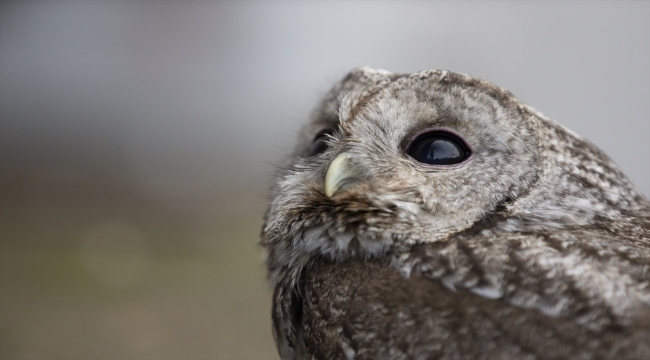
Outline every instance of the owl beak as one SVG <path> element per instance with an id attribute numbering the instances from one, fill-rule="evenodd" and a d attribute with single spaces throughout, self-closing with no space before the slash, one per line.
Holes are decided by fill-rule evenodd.
<path id="1" fill-rule="evenodd" d="M 341 186 L 348 180 L 357 175 L 357 173 L 352 167 L 350 161 L 351 155 L 345 152 L 340 154 L 333 160 L 328 169 L 325 178 L 325 192 L 328 197 L 332 197 Z"/>

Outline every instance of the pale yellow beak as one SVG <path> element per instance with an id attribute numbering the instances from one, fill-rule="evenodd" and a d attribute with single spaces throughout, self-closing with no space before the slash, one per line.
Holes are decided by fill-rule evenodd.
<path id="1" fill-rule="evenodd" d="M 331 197 L 347 179 L 354 177 L 358 173 L 353 169 L 349 160 L 351 156 L 345 152 L 338 155 L 332 162 L 329 167 L 325 177 L 325 192 L 328 197 Z"/>

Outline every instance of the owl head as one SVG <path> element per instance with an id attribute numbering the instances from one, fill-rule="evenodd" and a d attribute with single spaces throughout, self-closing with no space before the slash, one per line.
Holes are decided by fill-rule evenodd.
<path id="1" fill-rule="evenodd" d="M 418 243 L 441 241 L 453 234 L 469 230 L 478 223 L 494 222 L 494 231 L 519 231 L 589 225 L 599 218 L 620 216 L 642 198 L 611 161 L 595 147 L 563 127 L 546 118 L 499 87 L 463 74 L 434 70 L 405 75 L 365 67 L 353 70 L 329 91 L 301 132 L 294 153 L 277 177 L 261 237 L 278 264 L 299 262 L 307 257 L 317 255 L 339 260 L 355 257 L 369 258 Z"/>

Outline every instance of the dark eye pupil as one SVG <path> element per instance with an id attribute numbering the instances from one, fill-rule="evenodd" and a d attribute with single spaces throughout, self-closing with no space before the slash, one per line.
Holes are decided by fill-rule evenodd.
<path id="1" fill-rule="evenodd" d="M 433 165 L 449 165 L 461 163 L 469 157 L 470 152 L 461 140 L 450 134 L 443 132 L 433 132 L 422 135 L 413 141 L 407 150 L 407 154 L 420 162 Z"/>
<path id="2" fill-rule="evenodd" d="M 327 140 L 327 135 L 331 133 L 329 132 L 326 131 L 319 133 L 315 138 L 310 147 L 308 153 L 308 157 L 314 156 L 320 154 L 324 152 L 328 149 Z"/>

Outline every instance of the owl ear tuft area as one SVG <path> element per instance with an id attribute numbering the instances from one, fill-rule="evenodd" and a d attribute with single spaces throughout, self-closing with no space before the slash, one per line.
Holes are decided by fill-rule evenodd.
<path id="1" fill-rule="evenodd" d="M 372 66 L 363 66 L 353 70 L 352 72 L 359 71 L 357 72 L 363 73 L 369 75 L 377 75 L 388 76 L 393 74 L 393 72 L 384 69 L 371 67 Z"/>

